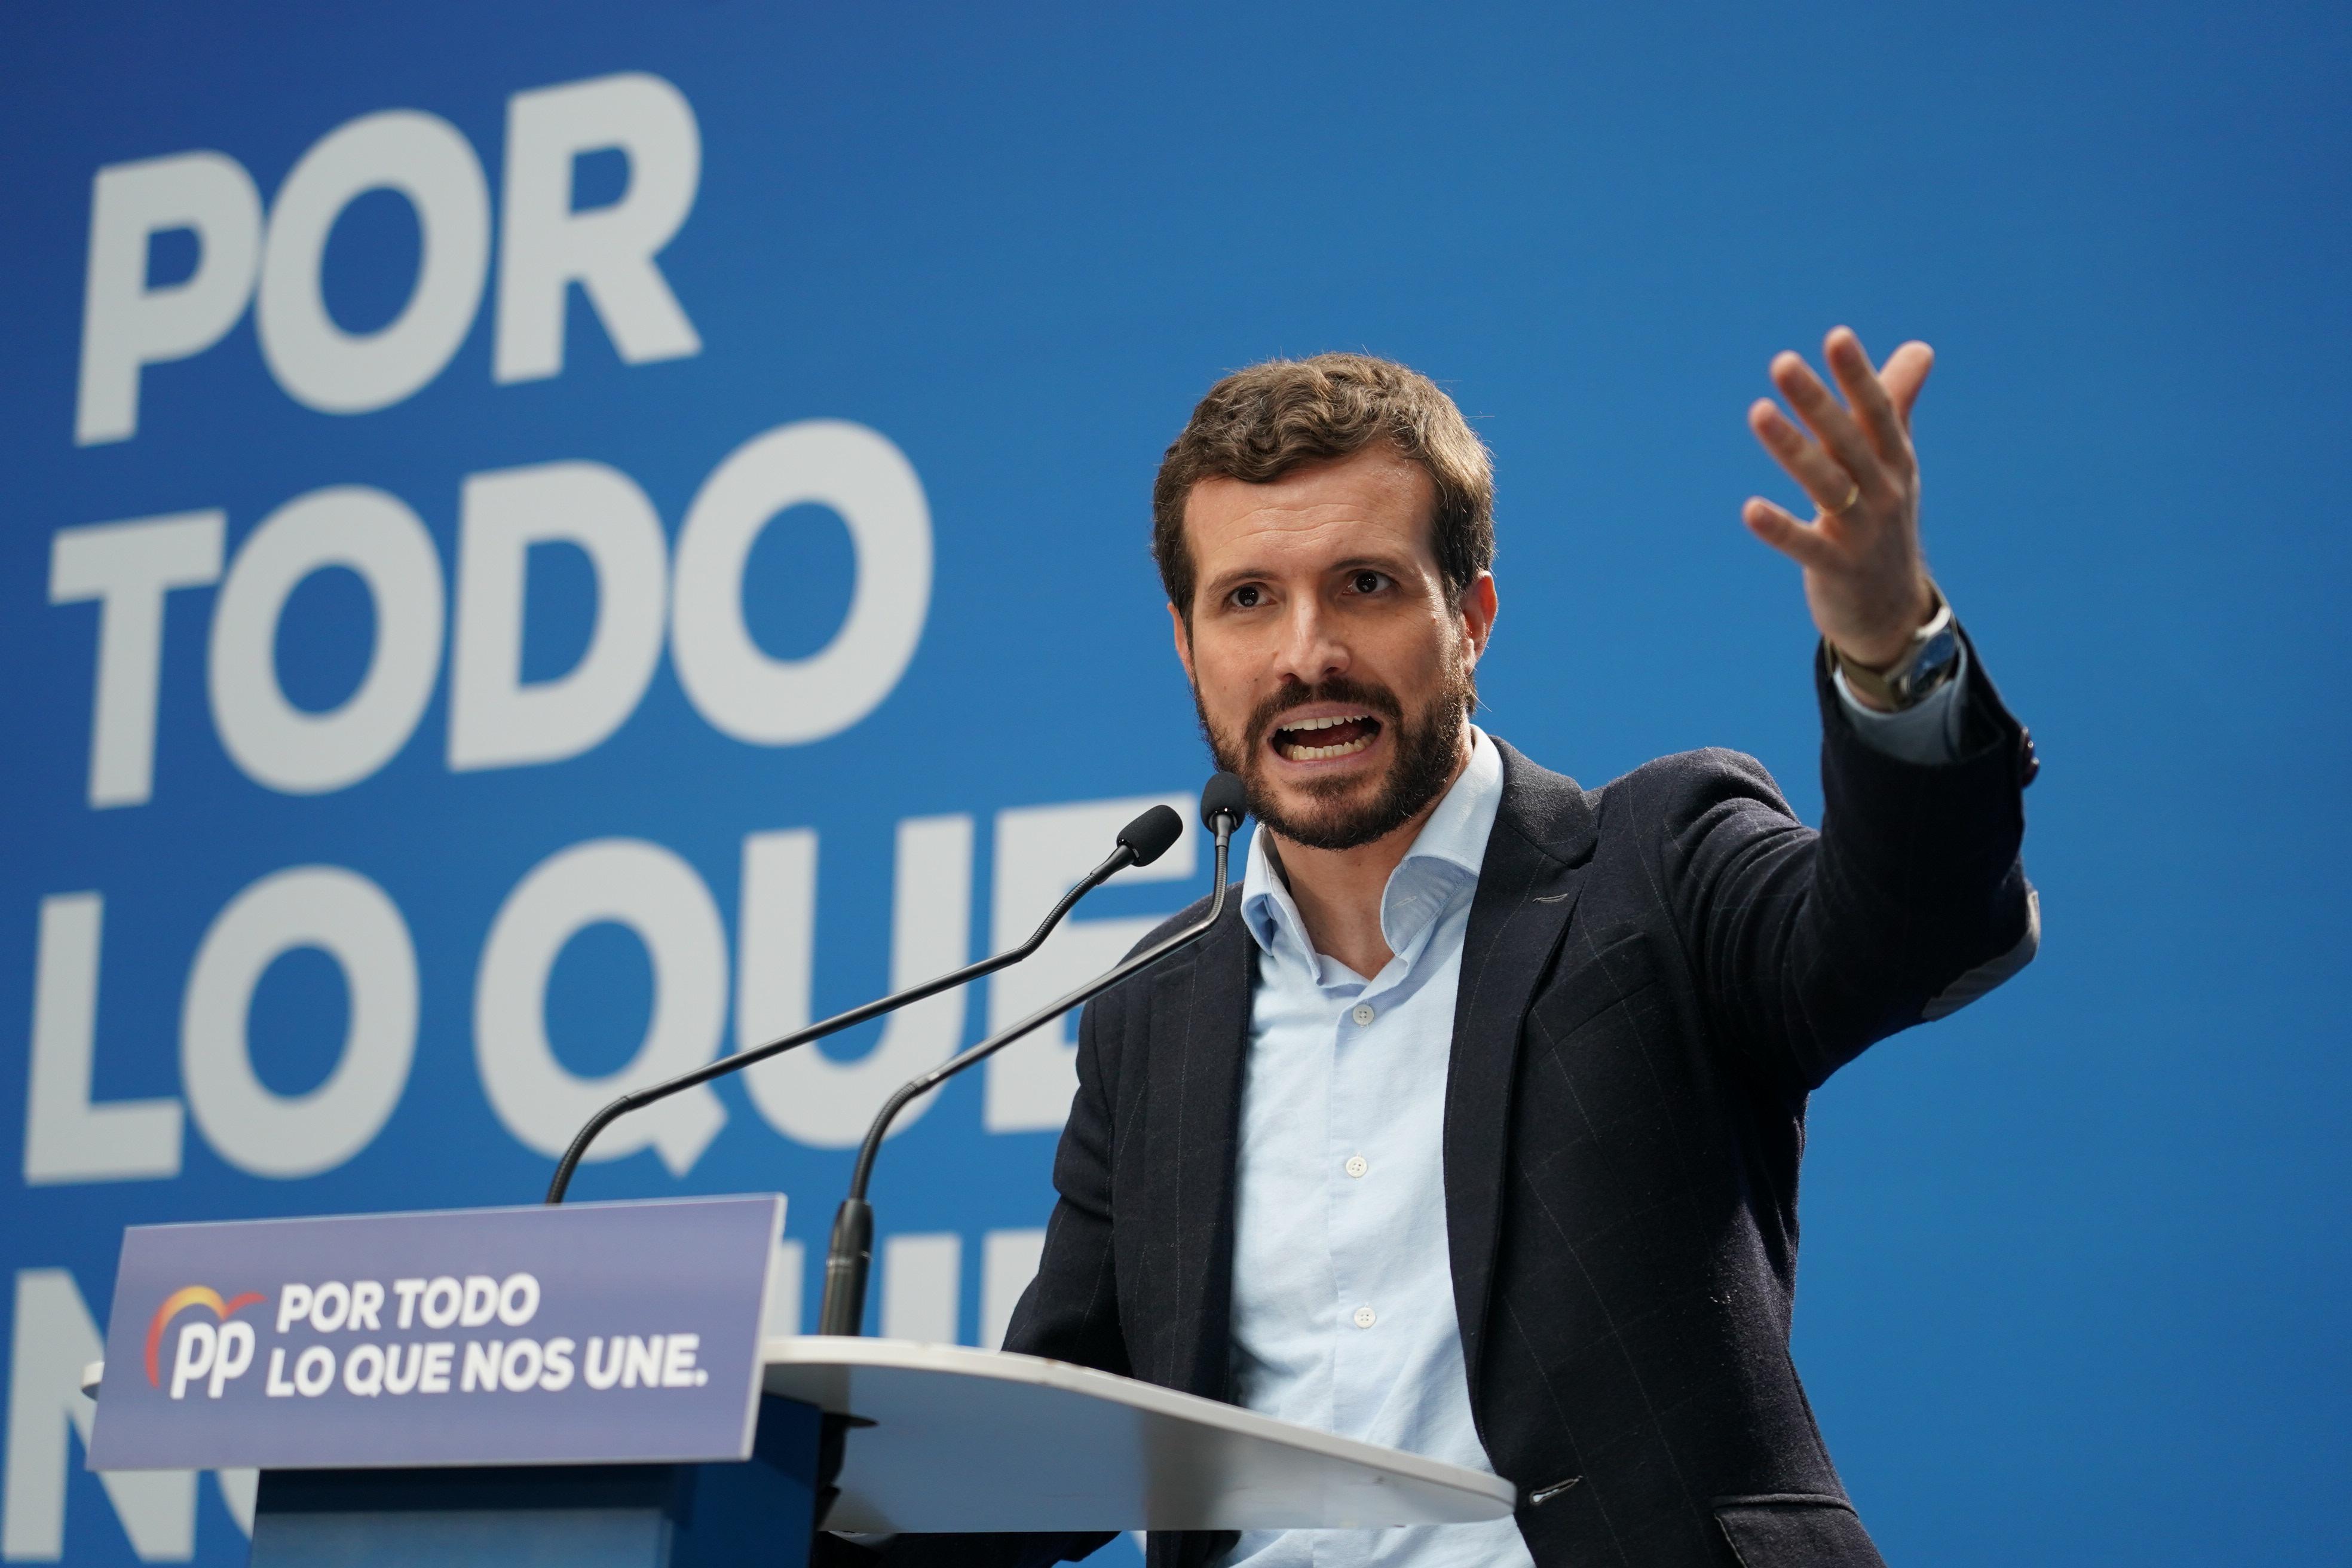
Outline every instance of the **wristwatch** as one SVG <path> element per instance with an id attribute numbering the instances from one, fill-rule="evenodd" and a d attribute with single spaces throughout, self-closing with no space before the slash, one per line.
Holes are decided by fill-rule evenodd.
<path id="1" fill-rule="evenodd" d="M 1950 680 L 1958 669 L 1961 646 L 1951 607 L 1937 586 L 1929 583 L 1935 606 L 1929 619 L 1914 632 L 1906 648 L 1891 665 L 1875 669 L 1864 667 L 1832 644 L 1831 651 L 1850 689 L 1897 711 L 1911 708 Z"/>

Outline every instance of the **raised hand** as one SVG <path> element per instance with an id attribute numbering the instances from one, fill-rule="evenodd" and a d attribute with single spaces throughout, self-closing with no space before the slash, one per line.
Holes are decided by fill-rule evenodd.
<path id="1" fill-rule="evenodd" d="M 1783 351 L 1770 363 L 1770 379 L 1806 427 L 1800 430 L 1770 398 L 1759 398 L 1748 411 L 1750 426 L 1759 442 L 1812 500 L 1820 514 L 1807 523 L 1763 497 L 1750 497 L 1741 518 L 1753 533 L 1802 567 L 1805 594 L 1817 628 L 1832 646 L 1866 668 L 1892 665 L 1933 611 L 1935 600 L 1925 569 L 1918 531 L 1919 474 L 1909 434 L 1909 415 L 1933 364 L 1933 351 L 1922 342 L 1905 342 L 1875 371 L 1854 332 L 1842 325 L 1827 333 L 1823 357 L 1845 400 L 1842 405 L 1798 353 Z"/>

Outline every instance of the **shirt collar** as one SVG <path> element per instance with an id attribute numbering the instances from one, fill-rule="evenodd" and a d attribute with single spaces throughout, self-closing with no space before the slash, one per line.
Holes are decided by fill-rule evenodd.
<path id="1" fill-rule="evenodd" d="M 1382 935 L 1392 952 L 1409 962 L 1444 910 L 1475 883 L 1503 793 L 1503 770 L 1498 749 L 1482 731 L 1473 724 L 1471 759 L 1425 823 L 1382 890 Z M 1288 887 L 1274 868 L 1265 835 L 1254 825 L 1242 891 L 1243 919 L 1262 951 L 1271 953 L 1284 934 L 1311 963 L 1315 956 Z"/>

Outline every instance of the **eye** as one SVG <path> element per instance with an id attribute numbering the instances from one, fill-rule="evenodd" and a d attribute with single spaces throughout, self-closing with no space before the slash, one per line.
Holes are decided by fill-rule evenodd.
<path id="1" fill-rule="evenodd" d="M 1256 607 L 1264 602 L 1264 592 L 1257 584 L 1244 584 L 1233 591 L 1229 597 L 1230 602 L 1234 607 L 1246 609 Z"/>
<path id="2" fill-rule="evenodd" d="M 1391 581 L 1385 574 L 1370 569 L 1361 569 L 1350 574 L 1349 586 L 1352 592 L 1361 595 L 1376 594 L 1388 585 Z"/>

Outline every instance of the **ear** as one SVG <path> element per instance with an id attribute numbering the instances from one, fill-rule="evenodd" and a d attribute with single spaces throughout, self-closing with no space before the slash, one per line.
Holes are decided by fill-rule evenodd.
<path id="1" fill-rule="evenodd" d="M 1490 639 L 1499 605 L 1495 579 L 1491 573 L 1483 573 L 1461 595 L 1457 613 L 1469 650 L 1469 666 L 1474 668 L 1482 657 Z"/>
<path id="2" fill-rule="evenodd" d="M 1188 628 L 1181 616 L 1171 602 L 1168 605 L 1175 650 L 1189 682 L 1196 686 Z"/>

